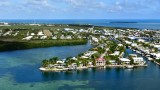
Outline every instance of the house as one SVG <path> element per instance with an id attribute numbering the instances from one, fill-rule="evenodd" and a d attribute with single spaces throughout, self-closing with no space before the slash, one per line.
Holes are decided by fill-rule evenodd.
<path id="1" fill-rule="evenodd" d="M 22 39 L 23 40 L 30 40 L 34 37 L 33 36 L 29 36 Z"/>
<path id="2" fill-rule="evenodd" d="M 43 36 L 41 37 L 39 38 L 41 39 L 47 39 L 47 36 Z"/>
<path id="3" fill-rule="evenodd" d="M 129 41 L 125 41 L 125 43 L 130 45 L 131 44 L 133 43 Z"/>
<path id="4" fill-rule="evenodd" d="M 61 34 L 60 39 L 65 39 L 65 37 L 66 36 L 62 35 Z"/>
<path id="5" fill-rule="evenodd" d="M 98 52 L 96 51 L 87 51 L 84 55 L 84 56 L 89 57 L 94 54 Z"/>
<path id="6" fill-rule="evenodd" d="M 132 40 L 133 40 L 137 39 L 133 36 L 129 36 L 128 38 Z"/>
<path id="7" fill-rule="evenodd" d="M 98 43 L 99 41 L 97 38 L 93 37 L 92 38 L 93 41 Z"/>
<path id="8" fill-rule="evenodd" d="M 100 58 L 96 59 L 96 66 L 104 66 L 106 62 L 104 58 Z"/>
<path id="9" fill-rule="evenodd" d="M 138 42 L 145 42 L 147 40 L 142 39 L 138 39 Z"/>
<path id="10" fill-rule="evenodd" d="M 142 57 L 133 57 L 134 62 L 135 64 L 144 65 L 145 63 L 145 62 Z"/>
<path id="11" fill-rule="evenodd" d="M 109 60 L 109 63 L 112 65 L 117 65 L 117 64 L 116 60 Z"/>
<path id="12" fill-rule="evenodd" d="M 130 64 L 130 60 L 126 58 L 120 58 L 121 64 Z"/>
<path id="13" fill-rule="evenodd" d="M 13 30 L 11 30 L 7 31 L 7 32 L 2 35 L 4 36 L 11 35 L 12 31 Z"/>
<path id="14" fill-rule="evenodd" d="M 55 40 L 58 38 L 55 36 L 53 36 L 52 39 Z"/>
<path id="15" fill-rule="evenodd" d="M 137 57 L 137 54 L 129 54 L 129 56 L 133 57 Z"/>
<path id="16" fill-rule="evenodd" d="M 65 29 L 63 30 L 68 32 L 69 31 L 73 31 L 75 29 L 67 28 L 63 28 Z"/>
<path id="17" fill-rule="evenodd" d="M 43 36 L 44 35 L 42 31 L 40 31 L 40 33 L 39 31 L 37 35 L 39 36 Z"/>
<path id="18" fill-rule="evenodd" d="M 132 43 L 131 46 L 133 47 L 137 47 L 138 46 L 137 43 Z"/>
<path id="19" fill-rule="evenodd" d="M 10 26 L 9 23 L 4 22 L 0 22 L 0 26 Z"/>
<path id="20" fill-rule="evenodd" d="M 118 56 L 120 53 L 120 51 L 116 51 L 112 54 L 109 55 Z"/>
<path id="21" fill-rule="evenodd" d="M 71 36 L 67 36 L 64 38 L 68 39 L 72 39 L 72 37 Z"/>
<path id="22" fill-rule="evenodd" d="M 122 44 L 118 44 L 118 46 L 122 47 L 124 45 Z"/>
<path id="23" fill-rule="evenodd" d="M 155 53 L 156 59 L 160 59 L 160 53 L 157 53 L 156 55 Z"/>
<path id="24" fill-rule="evenodd" d="M 34 36 L 35 34 L 36 33 L 31 33 L 31 36 Z"/>

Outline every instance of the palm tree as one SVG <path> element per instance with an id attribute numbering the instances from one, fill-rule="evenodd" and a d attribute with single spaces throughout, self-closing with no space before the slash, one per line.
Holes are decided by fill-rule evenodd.
<path id="1" fill-rule="evenodd" d="M 46 67 L 51 63 L 49 61 L 45 59 L 45 60 L 42 61 L 42 67 Z"/>
<path id="2" fill-rule="evenodd" d="M 56 64 L 56 62 L 60 59 L 58 57 L 54 57 L 49 60 L 51 64 Z"/>

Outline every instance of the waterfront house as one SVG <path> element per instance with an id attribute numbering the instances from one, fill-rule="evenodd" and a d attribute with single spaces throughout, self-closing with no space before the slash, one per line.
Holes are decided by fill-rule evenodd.
<path id="1" fill-rule="evenodd" d="M 109 60 L 110 65 L 117 65 L 117 64 L 116 60 Z"/>
<path id="2" fill-rule="evenodd" d="M 129 36 L 128 38 L 132 40 L 133 40 L 137 39 L 133 36 Z"/>
<path id="3" fill-rule="evenodd" d="M 30 40 L 34 37 L 32 36 L 28 36 L 22 39 L 23 40 Z"/>
<path id="4" fill-rule="evenodd" d="M 133 47 L 137 47 L 138 46 L 137 43 L 132 43 L 131 46 Z"/>
<path id="5" fill-rule="evenodd" d="M 137 54 L 129 54 L 129 56 L 133 57 L 137 57 Z"/>
<path id="6" fill-rule="evenodd" d="M 156 55 L 155 53 L 156 59 L 160 59 L 160 53 L 157 53 Z"/>
<path id="7" fill-rule="evenodd" d="M 145 62 L 142 57 L 133 57 L 134 63 L 140 65 L 144 65 L 145 63 Z"/>
<path id="8" fill-rule="evenodd" d="M 96 66 L 104 66 L 106 62 L 104 58 L 97 58 L 96 61 Z"/>
<path id="9" fill-rule="evenodd" d="M 130 60 L 126 58 L 120 58 L 121 64 L 128 64 L 126 65 L 130 64 Z"/>
<path id="10" fill-rule="evenodd" d="M 138 42 L 145 42 L 147 40 L 142 39 L 138 39 Z"/>
<path id="11" fill-rule="evenodd" d="M 47 36 L 43 36 L 41 37 L 39 38 L 41 39 L 47 39 Z"/>
<path id="12" fill-rule="evenodd" d="M 129 41 L 125 41 L 125 43 L 130 45 L 131 44 L 133 43 Z"/>

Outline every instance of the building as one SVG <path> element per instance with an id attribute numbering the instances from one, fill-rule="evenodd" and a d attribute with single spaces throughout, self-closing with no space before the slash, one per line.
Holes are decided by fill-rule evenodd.
<path id="1" fill-rule="evenodd" d="M 128 64 L 126 65 L 130 64 L 130 60 L 126 58 L 120 58 L 121 64 Z"/>
<path id="2" fill-rule="evenodd" d="M 134 63 L 140 65 L 144 65 L 145 63 L 145 62 L 142 57 L 133 57 Z"/>
<path id="3" fill-rule="evenodd" d="M 23 40 L 30 40 L 34 37 L 33 36 L 29 36 L 22 39 Z"/>
<path id="4" fill-rule="evenodd" d="M 0 22 L 0 26 L 11 26 L 9 24 L 4 22 Z"/>
<path id="5" fill-rule="evenodd" d="M 104 66 L 105 64 L 106 63 L 104 58 L 99 58 L 97 59 L 96 60 L 96 66 Z"/>
<path id="6" fill-rule="evenodd" d="M 116 60 L 109 60 L 109 63 L 112 65 L 117 65 L 117 64 Z"/>

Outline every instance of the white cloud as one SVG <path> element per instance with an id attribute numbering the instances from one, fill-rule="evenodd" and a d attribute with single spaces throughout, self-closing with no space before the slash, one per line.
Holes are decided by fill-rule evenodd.
<path id="1" fill-rule="evenodd" d="M 34 10 L 42 10 L 51 11 L 55 11 L 56 9 L 57 8 L 52 5 L 51 4 L 49 1 L 50 0 L 28 0 L 23 3 L 24 8 L 32 10 L 36 9 Z"/>
<path id="2" fill-rule="evenodd" d="M 11 3 L 9 1 L 5 0 L 0 0 L 0 7 L 5 7 L 10 5 Z"/>

